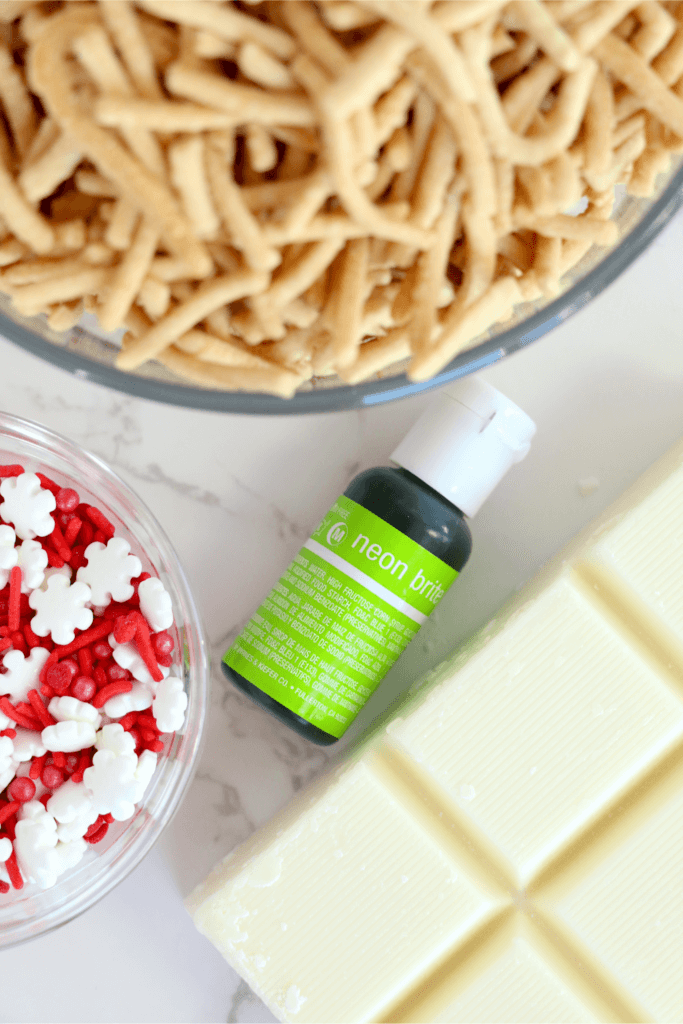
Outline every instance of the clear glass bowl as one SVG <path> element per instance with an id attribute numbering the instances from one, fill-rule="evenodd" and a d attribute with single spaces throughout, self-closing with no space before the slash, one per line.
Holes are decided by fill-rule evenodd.
<path id="1" fill-rule="evenodd" d="M 97 902 L 127 876 L 148 852 L 175 813 L 192 778 L 202 736 L 208 696 L 209 678 L 206 644 L 198 613 L 183 571 L 170 542 L 149 510 L 121 479 L 100 460 L 68 440 L 36 424 L 0 413 L 0 464 L 21 463 L 27 470 L 44 472 L 66 486 L 73 486 L 84 500 L 98 506 L 116 527 L 117 534 L 126 538 L 143 562 L 143 570 L 159 574 L 172 598 L 176 627 L 175 670 L 184 680 L 189 701 L 183 734 L 176 734 L 159 756 L 157 770 L 133 818 L 111 826 L 104 840 L 90 849 L 77 867 L 65 873 L 53 888 L 42 891 L 32 884 L 0 896 L 0 948 L 22 942 L 64 924 Z"/>
<path id="2" fill-rule="evenodd" d="M 638 257 L 683 203 L 683 163 L 679 158 L 670 174 L 661 176 L 654 197 L 641 200 L 622 194 L 617 202 L 613 216 L 619 228 L 619 239 L 611 249 L 593 247 L 573 270 L 564 277 L 562 293 L 552 300 L 526 303 L 516 307 L 512 317 L 474 340 L 472 346 L 457 356 L 442 372 L 427 382 L 414 383 L 406 377 L 404 362 L 359 385 L 345 385 L 337 377 L 319 378 L 302 386 L 290 401 L 269 395 L 221 391 L 187 383 L 156 361 L 130 373 L 122 372 L 113 365 L 119 347 L 111 340 L 78 326 L 62 335 L 50 330 L 43 317 L 25 318 L 13 311 L 10 301 L 0 293 L 0 333 L 35 354 L 84 379 L 89 379 L 124 392 L 180 406 L 237 413 L 274 414 L 332 411 L 379 404 L 428 390 L 476 371 L 531 343 L 576 312 L 604 289 Z"/>

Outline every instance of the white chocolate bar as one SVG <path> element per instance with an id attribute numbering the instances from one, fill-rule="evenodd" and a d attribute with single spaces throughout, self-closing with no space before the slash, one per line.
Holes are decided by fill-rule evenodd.
<path id="1" fill-rule="evenodd" d="M 432 1022 L 681 1021 L 683 1013 L 683 441 L 550 565 L 453 659 L 436 670 L 396 717 L 221 863 L 187 901 L 196 923 L 280 1019 L 299 1022 L 422 1021 Z"/>

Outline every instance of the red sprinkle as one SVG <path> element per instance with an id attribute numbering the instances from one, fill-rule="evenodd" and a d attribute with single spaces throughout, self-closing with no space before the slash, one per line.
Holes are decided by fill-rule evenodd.
<path id="1" fill-rule="evenodd" d="M 71 551 L 70 547 L 66 542 L 64 537 L 58 525 L 55 524 L 55 526 L 49 539 L 50 539 L 58 555 L 67 563 L 71 557 Z"/>
<path id="2" fill-rule="evenodd" d="M 44 727 L 47 727 L 56 724 L 56 719 L 49 713 L 36 689 L 33 689 L 28 692 L 28 699 L 34 711 L 36 716 Z"/>
<path id="3" fill-rule="evenodd" d="M 6 736 L 12 739 L 16 738 L 17 733 L 15 729 L 9 728 L 0 731 L 0 736 Z"/>
<path id="4" fill-rule="evenodd" d="M 64 661 L 51 665 L 46 675 L 46 682 L 58 695 L 62 695 L 66 694 L 73 680 L 78 674 L 79 668 L 76 662 L 71 659 L 65 659 Z"/>
<path id="5" fill-rule="evenodd" d="M 18 890 L 23 888 L 24 882 L 16 860 L 16 854 L 14 848 L 12 853 L 5 863 L 12 887 Z"/>
<path id="6" fill-rule="evenodd" d="M 93 677 L 99 690 L 100 689 L 108 684 L 106 673 L 104 669 L 100 664 L 93 671 Z"/>
<path id="7" fill-rule="evenodd" d="M 168 632 L 164 630 L 152 635 L 151 637 L 154 649 L 157 655 L 169 655 L 173 650 L 175 645 L 173 639 Z"/>
<path id="8" fill-rule="evenodd" d="M 33 799 L 36 792 L 36 787 L 34 782 L 28 777 L 23 776 L 21 777 L 15 777 L 9 785 L 7 791 L 8 795 L 13 802 L 24 803 Z"/>
<path id="9" fill-rule="evenodd" d="M 158 666 L 150 637 L 150 631 L 147 623 L 142 614 L 138 613 L 137 617 L 136 636 L 136 643 L 138 651 L 150 673 L 154 681 L 159 682 L 163 681 L 163 675 Z"/>
<path id="10" fill-rule="evenodd" d="M 114 620 L 122 615 L 127 615 L 133 612 L 137 612 L 137 610 L 131 602 L 116 602 L 112 601 L 107 607 L 107 613 L 111 615 Z"/>
<path id="11" fill-rule="evenodd" d="M 56 651 L 53 650 L 44 664 L 40 672 L 39 678 L 42 684 L 47 681 L 47 674 L 51 666 L 57 662 L 59 656 Z"/>
<path id="12" fill-rule="evenodd" d="M 78 506 L 80 501 L 78 493 L 73 488 L 60 488 L 55 496 L 57 509 L 62 512 L 67 513 L 74 512 Z"/>
<path id="13" fill-rule="evenodd" d="M 21 631 L 17 630 L 11 634 L 11 638 L 14 648 L 20 651 L 25 656 L 29 654 L 29 649 L 23 634 Z"/>
<path id="14" fill-rule="evenodd" d="M 0 894 L 6 894 L 10 889 L 10 884 L 4 881 L 5 880 L 0 880 Z"/>
<path id="15" fill-rule="evenodd" d="M 78 768 L 71 776 L 72 781 L 77 782 L 82 782 L 84 772 L 91 764 L 91 752 L 88 750 L 80 751 Z"/>
<path id="16" fill-rule="evenodd" d="M 113 537 L 115 532 L 115 528 L 99 509 L 92 506 L 87 506 L 86 510 L 86 514 L 88 518 L 95 527 L 100 530 L 109 538 Z"/>
<path id="17" fill-rule="evenodd" d="M 77 570 L 86 564 L 87 560 L 84 554 L 85 549 L 83 545 L 78 545 L 73 547 L 69 563 L 73 570 Z"/>
<path id="18" fill-rule="evenodd" d="M 114 639 L 120 644 L 131 642 L 135 636 L 137 624 L 137 618 L 134 612 L 129 614 L 120 616 L 116 619 L 113 631 Z"/>
<path id="19" fill-rule="evenodd" d="M 54 751 L 52 755 L 53 762 L 56 767 L 63 770 L 66 766 L 66 756 L 64 752 Z"/>
<path id="20" fill-rule="evenodd" d="M 23 466 L 16 464 L 11 465 L 4 465 L 0 466 L 0 478 L 16 477 L 24 473 Z"/>
<path id="21" fill-rule="evenodd" d="M 15 800 L 0 807 L 0 824 L 4 823 L 18 811 L 20 807 L 20 803 Z"/>
<path id="22" fill-rule="evenodd" d="M 157 753 L 161 752 L 164 748 L 164 743 L 160 740 L 154 740 L 156 741 L 146 743 L 147 748 L 151 751 Z"/>
<path id="23" fill-rule="evenodd" d="M 78 517 L 74 517 L 69 522 L 65 529 L 64 536 L 65 543 L 72 549 L 80 530 L 82 522 Z"/>
<path id="24" fill-rule="evenodd" d="M 70 689 L 71 695 L 77 699 L 84 702 L 89 702 L 93 697 L 97 690 L 97 686 L 93 678 L 83 675 L 79 675 L 72 683 Z"/>
<path id="25" fill-rule="evenodd" d="M 32 649 L 40 645 L 41 641 L 41 638 L 35 634 L 30 624 L 26 623 L 22 628 L 24 637 L 29 648 Z"/>
<path id="26" fill-rule="evenodd" d="M 134 724 L 137 720 L 138 712 L 132 711 L 123 716 L 118 720 L 118 724 L 120 724 L 125 731 L 128 731 Z"/>
<path id="27" fill-rule="evenodd" d="M 59 569 L 63 567 L 66 561 L 52 548 L 43 542 L 42 545 L 47 555 L 50 567 Z"/>
<path id="28" fill-rule="evenodd" d="M 8 717 L 17 723 L 20 727 L 35 731 L 41 731 L 40 722 L 34 724 L 33 720 L 28 718 L 12 705 L 7 696 L 4 696 L 0 698 L 0 710 Z"/>
<path id="29" fill-rule="evenodd" d="M 9 637 L 0 639 L 0 652 L 4 651 L 11 647 L 12 647 L 12 641 Z"/>
<path id="30" fill-rule="evenodd" d="M 40 688 L 41 694 L 47 699 L 51 699 L 55 694 L 53 689 L 47 684 L 42 684 Z"/>
<path id="31" fill-rule="evenodd" d="M 102 708 L 109 699 L 120 694 L 130 692 L 133 687 L 132 682 L 125 680 L 122 680 L 109 683 L 99 690 L 91 702 L 94 707 L 98 708 Z"/>
<path id="32" fill-rule="evenodd" d="M 29 777 L 32 779 L 40 778 L 42 772 L 48 755 L 46 753 L 38 757 L 35 757 L 32 762 L 29 771 Z"/>
<path id="33" fill-rule="evenodd" d="M 89 830 L 85 834 L 83 838 L 88 843 L 93 845 L 100 842 L 105 837 L 109 827 L 108 823 L 104 822 L 93 832 L 92 830 L 94 826 L 91 826 Z"/>
<path id="34" fill-rule="evenodd" d="M 126 680 L 131 680 L 131 673 L 120 665 L 114 663 L 107 668 L 106 671 L 108 677 L 111 681 Z"/>
<path id="35" fill-rule="evenodd" d="M 144 726 L 149 729 L 154 729 L 158 734 L 159 730 L 156 721 L 152 712 L 148 710 L 138 712 L 138 726 Z"/>
<path id="36" fill-rule="evenodd" d="M 85 647 L 107 635 L 111 632 L 113 623 L 111 619 L 106 618 L 82 633 L 77 637 L 68 645 L 58 645 L 53 652 L 56 656 L 55 661 L 65 657 Z"/>
<path id="37" fill-rule="evenodd" d="M 84 835 L 87 836 L 92 835 L 100 829 L 103 824 L 107 823 L 103 815 L 99 815 L 97 819 L 89 826 Z"/>
<path id="38" fill-rule="evenodd" d="M 42 473 L 36 473 L 36 474 L 40 481 L 43 488 L 49 490 L 56 496 L 61 489 L 59 485 Z"/>
<path id="39" fill-rule="evenodd" d="M 93 659 L 92 652 L 87 648 L 82 648 L 78 653 L 78 658 L 81 674 L 88 677 L 91 675 L 93 666 Z"/>
<path id="40" fill-rule="evenodd" d="M 33 726 L 34 729 L 42 730 L 42 726 L 40 721 L 35 714 L 31 704 L 28 702 L 19 702 L 15 705 L 15 709 L 24 719 L 35 723 Z"/>
<path id="41" fill-rule="evenodd" d="M 112 647 L 104 640 L 93 645 L 92 651 L 94 656 L 99 659 L 104 660 L 112 656 Z"/>
<path id="42" fill-rule="evenodd" d="M 73 782 L 81 782 L 83 779 L 83 773 L 91 764 L 91 750 L 84 750 L 80 752 L 78 768 L 71 777 Z"/>
<path id="43" fill-rule="evenodd" d="M 43 769 L 40 777 L 43 784 L 46 788 L 54 790 L 63 784 L 64 780 L 64 773 L 54 764 L 52 765 L 46 765 Z"/>
<path id="44" fill-rule="evenodd" d="M 80 533 L 79 539 L 84 548 L 87 548 L 93 540 L 94 532 L 91 522 L 83 521 Z"/>
<path id="45" fill-rule="evenodd" d="M 22 571 L 20 566 L 14 566 L 11 571 L 10 578 L 10 586 L 8 616 L 8 624 L 11 632 L 15 632 L 19 630 L 20 622 L 20 608 L 22 577 Z"/>

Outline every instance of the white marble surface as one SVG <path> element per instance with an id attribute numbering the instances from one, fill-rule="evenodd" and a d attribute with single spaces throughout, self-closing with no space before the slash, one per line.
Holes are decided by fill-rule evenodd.
<path id="1" fill-rule="evenodd" d="M 0 1020 L 30 1022 L 265 1022 L 273 1019 L 206 940 L 195 931 L 181 900 L 216 860 L 276 812 L 301 787 L 323 769 L 331 755 L 297 737 L 228 687 L 217 670 L 221 653 L 347 482 L 360 469 L 382 462 L 428 401 L 426 396 L 360 412 L 268 419 L 194 412 L 127 397 L 66 375 L 0 339 L 0 409 L 39 421 L 81 443 L 109 462 L 148 503 L 174 542 L 198 600 L 215 657 L 212 704 L 203 756 L 189 795 L 159 845 L 124 883 L 87 913 L 55 933 L 0 954 Z M 527 461 L 515 468 L 473 522 L 475 551 L 467 570 L 364 711 L 358 729 L 493 613 L 537 567 L 683 433 L 683 291 L 679 256 L 683 249 L 683 218 L 679 215 L 642 259 L 596 301 L 545 338 L 483 374 L 536 418 L 539 432 Z M 582 497 L 580 483 L 594 477 L 600 485 Z"/>

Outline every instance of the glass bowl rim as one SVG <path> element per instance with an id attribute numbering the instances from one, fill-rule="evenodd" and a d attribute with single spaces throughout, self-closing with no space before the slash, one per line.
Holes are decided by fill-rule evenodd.
<path id="1" fill-rule="evenodd" d="M 195 688 L 194 698 L 195 716 L 190 727 L 193 737 L 188 744 L 187 755 L 182 761 L 174 756 L 176 773 L 164 783 L 164 797 L 152 830 L 144 825 L 110 865 L 105 875 L 90 889 L 70 897 L 54 911 L 50 911 L 44 927 L 32 930 L 19 923 L 10 930 L 19 934 L 0 946 L 0 951 L 45 935 L 70 922 L 97 903 L 125 879 L 142 861 L 159 839 L 177 812 L 192 781 L 203 745 L 210 693 L 210 659 L 207 639 L 201 618 L 183 566 L 167 534 L 145 502 L 104 460 L 76 442 L 42 424 L 0 410 L 0 449 L 4 438 L 10 439 L 14 435 L 46 450 L 52 449 L 63 458 L 72 458 L 90 464 L 107 484 L 117 490 L 136 508 L 146 529 L 153 527 L 152 534 L 160 563 L 173 566 L 173 588 L 178 591 L 186 613 L 182 625 L 185 633 L 191 633 L 191 647 L 194 652 L 192 684 Z M 94 490 L 98 483 L 88 479 L 88 488 Z"/>
<path id="2" fill-rule="evenodd" d="M 443 371 L 425 382 L 414 382 L 402 374 L 358 384 L 327 387 L 298 392 L 290 399 L 259 393 L 231 392 L 172 383 L 126 373 L 49 342 L 0 313 L 0 334 L 31 353 L 77 376 L 127 394 L 171 405 L 201 410 L 254 415 L 272 415 L 334 412 L 376 405 L 432 390 L 458 378 L 477 371 L 528 345 L 579 310 L 611 283 L 640 255 L 671 219 L 683 203 L 683 162 L 636 224 L 600 262 L 566 291 L 521 322 L 455 357 Z"/>

